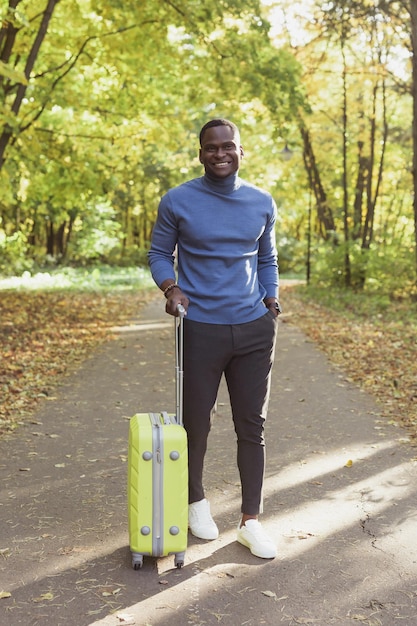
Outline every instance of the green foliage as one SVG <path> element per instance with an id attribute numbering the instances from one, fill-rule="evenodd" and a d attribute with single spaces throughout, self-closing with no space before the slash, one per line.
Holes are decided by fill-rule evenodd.
<path id="1" fill-rule="evenodd" d="M 415 272 L 413 250 L 411 247 L 408 249 L 396 244 L 382 248 L 377 246 L 373 247 L 372 252 L 369 256 L 366 272 L 367 277 L 366 284 L 366 292 L 388 294 L 391 300 L 406 300 L 413 294 L 415 294 Z"/>
<path id="2" fill-rule="evenodd" d="M 89 263 L 99 260 L 103 260 L 107 258 L 115 248 L 120 247 L 120 236 L 121 226 L 116 220 L 116 212 L 109 202 L 101 201 L 103 202 L 92 203 L 88 203 L 83 214 L 83 219 L 75 223 L 74 228 L 75 234 L 74 243 L 69 245 L 68 256 L 71 261 Z"/>
<path id="3" fill-rule="evenodd" d="M 71 0 L 56 3 L 23 99 L 17 108 L 15 93 L 20 74 L 7 74 L 3 96 L 4 116 L 0 122 L 0 153 L 8 141 L 3 169 L 7 169 L 7 192 L 1 212 L 5 228 L 18 221 L 20 230 L 30 243 L 29 252 L 39 260 L 42 245 L 45 254 L 85 262 L 105 256 L 114 260 L 140 258 L 149 241 L 159 198 L 170 187 L 202 172 L 198 157 L 198 131 L 209 115 L 228 115 L 252 131 L 253 119 L 266 127 L 270 142 L 275 129 L 269 128 L 270 114 L 261 101 L 265 96 L 268 107 L 281 110 L 280 119 L 288 116 L 299 86 L 296 62 L 291 54 L 283 54 L 272 47 L 268 35 L 268 25 L 257 0 L 198 3 L 192 0 L 175 5 L 148 0 L 144 3 L 95 0 Z M 42 7 L 22 0 L 18 11 L 12 10 L 3 23 L 5 29 L 17 28 L 14 44 L 7 50 L 8 61 L 18 73 L 22 71 L 42 19 Z M 91 209 L 104 201 L 116 212 L 108 219 Z M 261 158 L 253 160 L 252 171 L 255 179 L 263 166 Z M 256 149 L 258 137 L 249 140 Z"/>
<path id="4" fill-rule="evenodd" d="M 408 31 L 407 13 L 396 9 L 387 20 L 387 6 L 356 2 L 311 3 L 311 11 L 299 16 L 296 2 L 282 0 L 277 8 L 252 0 L 164 3 L 153 0 L 69 0 L 53 3 L 53 13 L 28 78 L 23 75 L 41 25 L 47 1 L 21 0 L 15 10 L 2 3 L 0 51 L 0 225 L 7 240 L 1 243 L 1 271 L 18 273 L 44 262 L 144 264 L 159 199 L 167 189 L 202 173 L 198 157 L 198 133 L 201 125 L 214 116 L 228 116 L 240 125 L 245 153 L 241 176 L 272 191 L 279 207 L 277 231 L 281 270 L 305 274 L 309 220 L 311 224 L 311 279 L 326 285 L 345 286 L 348 268 L 352 288 L 388 293 L 397 299 L 412 288 L 415 275 L 411 164 L 412 160 L 409 39 L 402 34 Z M 326 210 L 336 227 L 328 242 L 322 216 Z M 287 141 L 293 156 L 288 163 L 282 161 L 281 152 Z M 273 31 L 268 20 L 270 10 L 285 13 L 285 20 L 273 13 Z M 400 289 L 393 268 L 402 274 Z"/>
<path id="5" fill-rule="evenodd" d="M 362 291 L 366 294 L 376 294 L 387 299 L 386 301 L 408 299 L 414 293 L 415 287 L 414 268 L 412 250 L 391 245 L 384 248 L 373 244 L 369 250 L 363 250 L 359 243 L 350 242 L 349 247 L 349 252 L 351 263 L 351 285 L 354 291 Z M 312 250 L 314 268 L 312 278 L 312 283 L 317 286 L 340 289 L 346 288 L 345 275 L 344 271 L 347 246 L 342 243 L 336 246 L 328 243 L 319 245 Z"/>
<path id="6" fill-rule="evenodd" d="M 417 318 L 417 304 L 411 297 L 393 301 L 386 293 L 354 291 L 334 287 L 312 285 L 292 287 L 300 298 L 308 305 L 315 303 L 352 318 L 360 318 L 370 320 L 379 320 L 383 322 L 410 323 L 414 325 Z"/>
<path id="7" fill-rule="evenodd" d="M 287 274 L 302 275 L 306 273 L 307 251 L 307 241 L 299 241 L 296 237 L 280 236 L 278 233 L 277 240 L 277 245 L 279 256 L 279 268 L 280 274 Z"/>
<path id="8" fill-rule="evenodd" d="M 17 272 L 18 273 L 31 269 L 34 263 L 26 256 L 29 247 L 26 238 L 22 232 L 16 232 L 8 237 L 3 230 L 0 229 L 0 275 L 12 275 Z"/>

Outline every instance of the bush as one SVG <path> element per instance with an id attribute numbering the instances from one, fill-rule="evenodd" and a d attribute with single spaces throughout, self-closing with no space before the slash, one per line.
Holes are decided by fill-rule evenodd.
<path id="1" fill-rule="evenodd" d="M 25 236 L 22 232 L 17 232 L 9 236 L 2 230 L 0 230 L 0 273 L 5 276 L 19 275 L 26 271 L 32 270 L 33 262 L 28 256 L 28 250 L 29 248 L 27 240 Z"/>
<path id="2" fill-rule="evenodd" d="M 71 240 L 68 247 L 68 260 L 84 265 L 97 261 L 101 262 L 107 260 L 112 251 L 119 246 L 119 242 L 121 234 L 121 225 L 117 222 L 115 210 L 110 203 L 106 201 L 102 201 L 95 204 L 87 205 L 84 217 L 76 222 Z"/>
<path id="3" fill-rule="evenodd" d="M 354 290 L 378 294 L 389 299 L 401 299 L 410 295 L 415 287 L 415 268 L 414 255 L 410 249 L 403 246 L 389 246 L 385 247 L 374 245 L 368 250 L 362 250 L 359 244 L 352 242 L 349 247 L 350 271 L 350 287 Z M 346 288 L 345 271 L 345 261 L 346 245 L 342 243 L 336 246 L 329 244 L 322 245 L 314 252 L 312 260 L 312 283 L 319 286 L 341 288 Z"/>
<path id="4" fill-rule="evenodd" d="M 282 236 L 277 242 L 279 268 L 280 274 L 290 274 L 301 275 L 305 274 L 306 268 L 307 246 L 306 242 L 301 242 L 295 238 Z"/>

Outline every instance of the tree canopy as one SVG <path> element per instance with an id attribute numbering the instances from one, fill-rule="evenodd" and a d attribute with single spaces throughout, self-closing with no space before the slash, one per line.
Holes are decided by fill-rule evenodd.
<path id="1" fill-rule="evenodd" d="M 416 183 L 416 132 L 413 28 L 417 28 L 412 2 L 339 0 L 331 3 L 278 1 L 274 3 L 236 0 L 198 2 L 191 0 L 134 2 L 130 0 L 1 0 L 0 61 L 0 271 L 23 271 L 46 261 L 87 263 L 96 259 L 127 264 L 144 262 L 159 198 L 168 188 L 202 172 L 197 156 L 199 128 L 211 117 L 228 116 L 240 126 L 247 157 L 241 175 L 270 190 L 279 205 L 278 239 L 282 270 L 302 271 L 308 258 L 314 279 L 360 288 L 399 288 L 391 278 L 393 264 L 401 272 L 404 288 L 415 288 L 417 271 L 417 215 L 414 190 Z M 285 145 L 292 159 L 282 159 Z"/>

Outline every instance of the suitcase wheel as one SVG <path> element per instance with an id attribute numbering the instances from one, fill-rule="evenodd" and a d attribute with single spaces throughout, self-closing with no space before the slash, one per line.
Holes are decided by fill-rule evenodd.
<path id="1" fill-rule="evenodd" d="M 175 555 L 175 566 L 179 569 L 181 569 L 183 567 L 184 563 L 184 553 L 180 553 L 177 555 Z"/>
<path id="2" fill-rule="evenodd" d="M 137 570 L 142 568 L 143 564 L 143 556 L 138 554 L 134 554 L 132 557 L 132 566 L 134 570 Z"/>

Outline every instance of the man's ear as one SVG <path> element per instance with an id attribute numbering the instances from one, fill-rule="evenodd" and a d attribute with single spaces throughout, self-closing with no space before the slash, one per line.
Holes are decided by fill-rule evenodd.
<path id="1" fill-rule="evenodd" d="M 244 151 L 242 146 L 240 146 L 240 155 L 242 159 L 244 156 Z"/>
<path id="2" fill-rule="evenodd" d="M 202 152 L 200 148 L 199 151 L 199 160 L 201 164 L 203 163 L 202 158 Z"/>

